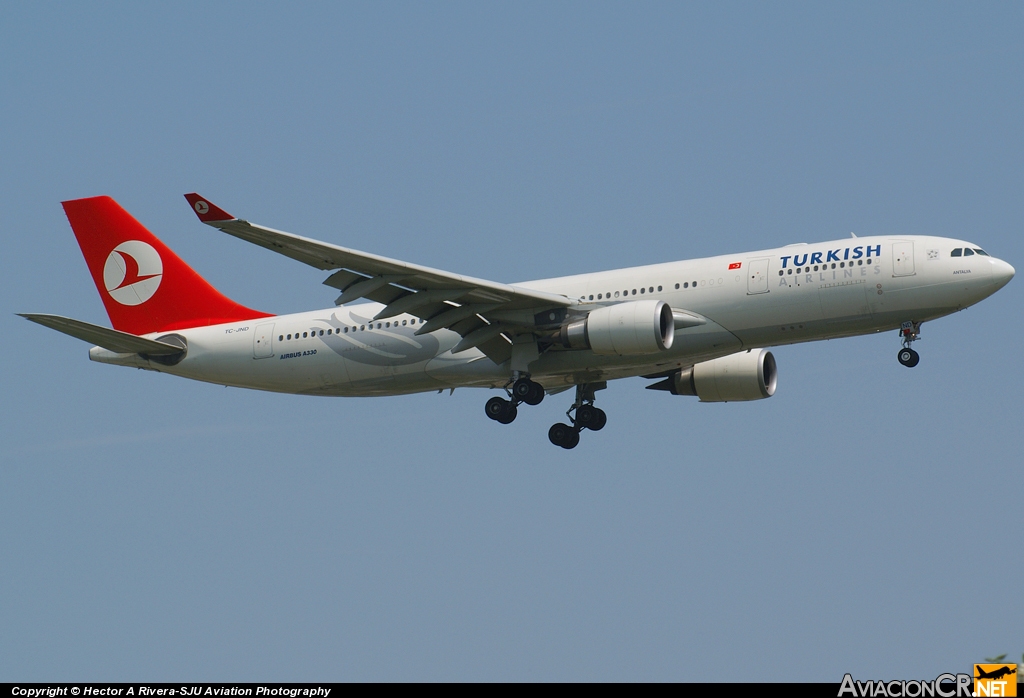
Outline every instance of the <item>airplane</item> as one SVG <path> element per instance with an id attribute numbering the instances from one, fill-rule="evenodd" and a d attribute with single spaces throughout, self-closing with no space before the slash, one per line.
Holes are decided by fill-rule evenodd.
<path id="1" fill-rule="evenodd" d="M 1011 667 L 1011 665 L 1005 665 L 990 672 L 987 672 L 979 667 L 981 666 L 976 664 L 978 675 L 974 678 L 979 679 L 1000 679 L 1011 674 L 1016 673 L 1016 667 Z"/>
<path id="2" fill-rule="evenodd" d="M 222 295 L 109 196 L 65 201 L 63 206 L 114 329 L 55 315 L 21 314 L 29 320 L 93 344 L 88 355 L 92 361 L 156 371 L 216 384 L 284 393 L 327 396 L 385 396 L 470 387 L 504 390 L 484 404 L 487 417 L 504 425 L 515 420 L 520 405 L 538 405 L 546 396 L 576 389 L 565 423 L 553 424 L 548 435 L 552 444 L 571 450 L 579 444 L 582 430 L 599 431 L 606 425 L 607 415 L 594 401 L 609 380 L 638 376 L 657 381 L 645 387 L 710 403 L 769 399 L 777 388 L 777 364 L 768 347 L 899 330 L 898 362 L 912 368 L 921 357 L 910 345 L 920 338 L 921 324 L 962 310 L 992 295 L 1012 280 L 1014 268 L 970 241 L 911 235 L 862 237 L 719 256 L 509 284 L 483 280 L 371 254 L 264 227 L 235 217 L 193 192 L 184 196 L 202 223 L 328 273 L 323 283 L 341 293 L 329 309 L 279 316 L 247 308 Z"/>

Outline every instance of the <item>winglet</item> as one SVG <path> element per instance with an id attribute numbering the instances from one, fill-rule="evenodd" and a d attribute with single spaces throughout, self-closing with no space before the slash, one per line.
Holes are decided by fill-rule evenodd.
<path id="1" fill-rule="evenodd" d="M 197 193 L 189 193 L 184 195 L 186 199 L 190 204 L 200 220 L 205 223 L 234 220 L 236 218 L 202 197 Z"/>

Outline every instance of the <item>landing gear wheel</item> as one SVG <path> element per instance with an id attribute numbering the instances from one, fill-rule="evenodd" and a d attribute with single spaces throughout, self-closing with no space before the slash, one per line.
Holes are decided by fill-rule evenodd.
<path id="1" fill-rule="evenodd" d="M 600 427 L 595 428 L 599 420 L 599 409 L 591 405 L 582 405 L 576 410 L 575 421 L 576 425 L 581 428 L 585 428 L 596 430 Z"/>
<path id="2" fill-rule="evenodd" d="M 918 365 L 920 358 L 919 354 L 914 350 L 908 347 L 901 349 L 898 353 L 898 360 L 900 364 L 909 368 L 912 368 Z"/>
<path id="3" fill-rule="evenodd" d="M 502 424 L 509 424 L 515 420 L 517 416 L 517 406 L 513 402 L 508 402 L 503 415 L 497 418 L 497 421 Z"/>
<path id="4" fill-rule="evenodd" d="M 539 405 L 543 400 L 545 396 L 544 388 L 540 384 L 531 381 L 531 391 L 523 400 L 527 405 L 534 406 Z"/>
<path id="5" fill-rule="evenodd" d="M 492 397 L 485 403 L 485 412 L 488 417 L 493 420 L 496 420 L 504 413 L 507 402 L 505 399 L 498 397 Z"/>
<path id="6" fill-rule="evenodd" d="M 592 405 L 581 405 L 577 410 L 575 420 L 577 426 L 581 428 L 586 428 L 596 432 L 600 430 L 607 424 L 607 416 L 604 411 Z"/>
<path id="7" fill-rule="evenodd" d="M 568 425 L 561 423 L 555 423 L 549 430 L 548 436 L 552 444 L 567 449 L 571 449 L 578 445 L 580 439 L 579 432 L 574 428 Z"/>
<path id="8" fill-rule="evenodd" d="M 513 385 L 511 391 L 513 398 L 532 406 L 540 404 L 544 397 L 544 390 L 541 385 L 527 378 L 519 378 Z"/>
<path id="9" fill-rule="evenodd" d="M 518 400 L 524 401 L 531 394 L 533 382 L 527 377 L 517 379 L 512 386 L 511 391 L 512 397 Z"/>
<path id="10" fill-rule="evenodd" d="M 517 413 L 517 409 L 514 403 L 499 397 L 492 397 L 485 405 L 485 412 L 488 417 L 503 424 L 508 424 L 515 420 Z"/>

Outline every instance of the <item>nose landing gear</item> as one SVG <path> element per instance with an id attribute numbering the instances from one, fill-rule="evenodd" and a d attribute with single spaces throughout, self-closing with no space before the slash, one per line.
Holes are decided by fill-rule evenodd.
<path id="1" fill-rule="evenodd" d="M 566 413 L 571 425 L 556 423 L 549 430 L 548 436 L 552 444 L 567 449 L 575 448 L 579 444 L 581 430 L 586 429 L 598 431 L 604 427 L 607 422 L 607 417 L 604 411 L 594 406 L 595 392 L 606 387 L 606 382 L 577 385 L 575 402 Z"/>
<path id="2" fill-rule="evenodd" d="M 919 354 L 914 350 L 908 347 L 905 347 L 898 352 L 898 362 L 909 368 L 916 366 L 919 362 L 920 358 Z"/>
<path id="3" fill-rule="evenodd" d="M 919 364 L 920 358 L 919 354 L 911 348 L 911 343 L 920 339 L 920 322 L 909 321 L 902 323 L 900 334 L 903 343 L 903 347 L 898 353 L 897 357 L 900 364 L 909 368 L 912 368 Z"/>

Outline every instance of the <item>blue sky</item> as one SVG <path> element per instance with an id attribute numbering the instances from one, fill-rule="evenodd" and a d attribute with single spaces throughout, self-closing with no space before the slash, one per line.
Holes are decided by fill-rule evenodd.
<path id="1" fill-rule="evenodd" d="M 924 326 L 919 367 L 898 366 L 896 333 L 777 349 L 780 385 L 772 400 L 714 406 L 643 390 L 643 379 L 618 381 L 598 396 L 611 421 L 571 453 L 549 446 L 545 431 L 569 407 L 566 395 L 552 397 L 505 428 L 483 416 L 486 391 L 350 400 L 259 394 L 88 362 L 85 344 L 23 321 L 14 312 L 49 312 L 109 324 L 58 202 L 102 193 L 113 196 L 224 293 L 249 306 L 280 313 L 330 306 L 324 274 L 199 225 L 181 195 L 197 190 L 235 215 L 307 236 L 474 276 L 509 282 L 862 234 L 936 234 L 968 239 L 1023 267 L 1024 8 L 1015 4 L 530 4 L 21 3 L 7 7 L 0 29 L 0 325 L 7 342 L 0 380 L 0 680 L 721 680 L 724 666 L 751 680 L 927 679 L 995 654 L 1024 652 L 1020 546 L 1022 329 L 1019 279 L 975 308 Z"/>

